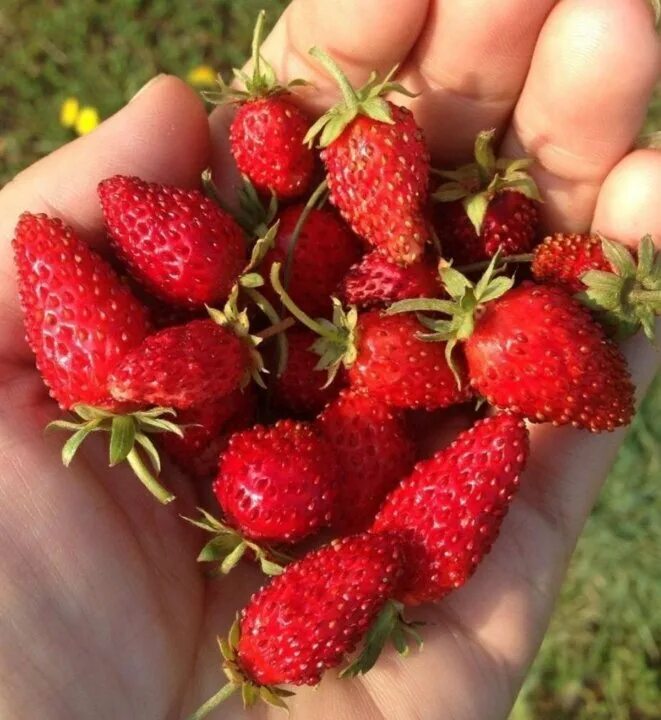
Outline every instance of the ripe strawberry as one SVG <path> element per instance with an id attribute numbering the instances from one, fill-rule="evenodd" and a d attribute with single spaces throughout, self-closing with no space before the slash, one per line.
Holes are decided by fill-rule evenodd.
<path id="1" fill-rule="evenodd" d="M 228 522 L 246 538 L 269 543 L 296 543 L 328 525 L 335 496 L 337 470 L 333 454 L 328 444 L 305 423 L 284 420 L 269 428 L 257 425 L 250 429 L 233 435 L 221 459 L 218 476 L 214 484 L 214 491 Z"/>
<path id="2" fill-rule="evenodd" d="M 410 476 L 389 495 L 374 523 L 372 532 L 397 532 L 405 542 L 406 572 L 397 597 L 403 602 L 412 605 L 438 600 L 465 583 L 491 548 L 516 489 L 528 455 L 528 434 L 523 421 L 517 416 L 504 413 L 478 422 L 470 429 L 460 434 L 452 444 L 429 459 L 418 464 Z"/>
<path id="3" fill-rule="evenodd" d="M 216 104 L 235 102 L 240 104 L 230 128 L 230 149 L 240 172 L 249 179 L 257 190 L 264 194 L 274 194 L 281 199 L 290 199 L 302 196 L 309 190 L 315 170 L 315 157 L 313 151 L 305 145 L 304 138 L 313 120 L 290 99 L 289 88 L 307 83 L 299 80 L 291 82 L 285 87 L 278 85 L 273 67 L 261 56 L 262 35 L 266 13 L 262 10 L 258 16 L 253 38 L 252 77 L 239 70 L 234 71 L 246 89 L 242 90 L 228 87 L 219 75 L 220 91 L 203 93 L 207 100 Z"/>
<path id="4" fill-rule="evenodd" d="M 306 328 L 296 327 L 287 332 L 288 348 L 288 361 L 283 373 L 272 380 L 273 400 L 279 408 L 298 415 L 312 415 L 318 413 L 329 402 L 334 399 L 345 383 L 344 373 L 340 372 L 330 385 L 325 388 L 325 376 L 315 368 L 320 358 L 311 348 L 317 338 L 315 334 Z"/>
<path id="5" fill-rule="evenodd" d="M 188 190 L 146 182 L 134 177 L 115 176 L 101 182 L 98 188 L 108 232 L 115 250 L 135 278 L 141 282 L 150 293 L 172 304 L 194 307 L 217 303 L 227 297 L 246 264 L 246 250 L 243 232 L 234 219 L 198 190 Z"/>
<path id="6" fill-rule="evenodd" d="M 352 265 L 359 260 L 361 253 L 360 243 L 343 221 L 333 211 L 326 209 L 313 209 L 309 213 L 298 237 L 293 253 L 288 289 L 295 302 L 306 312 L 315 316 L 329 315 L 332 309 L 330 297 Z M 274 248 L 268 252 L 263 262 L 266 276 L 273 262 L 285 262 L 296 226 L 304 209 L 301 204 L 285 208 L 279 215 L 279 225 Z"/>
<path id="7" fill-rule="evenodd" d="M 252 425 L 256 409 L 256 397 L 250 386 L 242 390 L 236 390 L 229 395 L 177 413 L 177 421 L 183 431 L 183 437 L 171 434 L 164 435 L 162 441 L 163 449 L 185 474 L 199 481 L 211 481 L 217 474 L 220 455 L 227 448 L 231 434 L 245 429 Z"/>
<path id="8" fill-rule="evenodd" d="M 619 244 L 597 235 L 579 235 L 557 234 L 547 238 L 537 247 L 533 256 L 532 271 L 537 280 L 557 285 L 573 293 L 580 293 L 576 298 L 596 313 L 598 319 L 619 339 L 632 335 L 641 327 L 650 340 L 654 339 L 655 319 L 661 312 L 661 262 L 649 235 L 642 239 L 639 246 L 637 264 L 633 253 Z"/>
<path id="9" fill-rule="evenodd" d="M 191 408 L 228 395 L 236 390 L 250 372 L 250 350 L 247 344 L 230 329 L 217 324 L 211 319 L 191 321 L 187 324 L 164 329 L 146 338 L 143 343 L 126 355 L 110 375 L 110 387 L 113 397 L 120 401 L 169 406 L 182 409 Z"/>
<path id="10" fill-rule="evenodd" d="M 532 271 L 533 275 L 537 281 L 550 283 L 562 287 L 570 293 L 576 293 L 586 289 L 581 278 L 589 270 L 611 271 L 611 265 L 603 253 L 601 239 L 598 235 L 582 234 L 569 234 L 557 233 L 548 237 L 539 245 L 535 249 L 533 254 Z"/>
<path id="11" fill-rule="evenodd" d="M 408 300 L 391 306 L 387 313 L 437 311 L 451 315 L 452 321 L 422 317 L 423 324 L 434 332 L 428 337 L 450 344 L 450 353 L 456 341 L 462 341 L 472 387 L 493 405 L 521 414 L 533 422 L 552 422 L 557 425 L 569 424 L 595 432 L 608 431 L 630 422 L 633 412 L 633 389 L 625 358 L 584 308 L 561 288 L 525 283 L 514 289 L 512 278 L 494 277 L 495 257 L 482 279 L 475 285 L 457 271 L 448 267 L 440 271 L 452 301 Z"/>
<path id="12" fill-rule="evenodd" d="M 241 689 L 245 706 L 250 706 L 260 699 L 277 706 L 284 707 L 283 698 L 292 694 L 276 686 L 283 684 L 299 685 L 317 685 L 326 669 L 338 666 L 346 655 L 353 651 L 382 613 L 388 611 L 388 601 L 395 591 L 402 573 L 402 559 L 398 537 L 390 535 L 371 535 L 363 534 L 342 539 L 313 552 L 288 566 L 283 574 L 258 591 L 243 610 L 227 641 L 220 642 L 228 684 L 188 719 L 200 720 L 237 689 Z"/>
<path id="13" fill-rule="evenodd" d="M 436 409 L 463 402 L 470 398 L 465 384 L 460 382 L 465 373 L 459 356 L 453 371 L 447 363 L 444 344 L 429 343 L 419 337 L 421 328 L 415 318 L 406 316 L 388 317 L 377 311 L 370 311 L 359 315 L 353 306 L 346 312 L 336 300 L 332 322 L 322 318 L 314 320 L 300 310 L 285 291 L 279 279 L 280 266 L 276 262 L 271 269 L 271 284 L 293 316 L 320 336 L 313 348 L 320 357 L 318 368 L 327 370 L 331 379 L 342 365 L 347 369 L 350 387 L 362 388 L 372 397 L 392 407 L 404 409 Z"/>
<path id="14" fill-rule="evenodd" d="M 430 234 L 423 213 L 428 198 L 429 154 L 422 132 L 410 111 L 384 100 L 382 95 L 394 91 L 407 94 L 402 87 L 390 81 L 390 75 L 380 84 L 374 74 L 366 86 L 355 91 L 335 62 L 323 52 L 315 48 L 311 52 L 337 81 L 345 99 L 325 114 L 311 129 L 306 138 L 310 144 L 320 132 L 321 156 L 326 168 L 331 201 L 359 235 L 379 252 L 404 265 L 412 264 L 422 256 Z"/>
<path id="15" fill-rule="evenodd" d="M 464 166 L 455 171 L 440 173 L 450 181 L 442 184 L 433 197 L 440 203 L 436 210 L 435 227 L 446 258 L 452 259 L 458 264 L 469 264 L 490 258 L 500 249 L 504 255 L 528 253 L 534 244 L 539 221 L 538 205 L 539 193 L 534 181 L 525 171 L 532 161 L 526 159 L 510 160 L 496 160 L 491 145 L 494 135 L 494 130 L 478 134 L 475 146 L 475 163 Z"/>
<path id="16" fill-rule="evenodd" d="M 366 530 L 387 494 L 412 468 L 415 455 L 415 448 L 401 414 L 362 392 L 354 391 L 343 391 L 338 398 L 327 406 L 315 423 L 318 430 L 327 440 L 333 449 L 339 468 L 338 492 L 332 524 L 333 529 L 342 534 Z"/>
<path id="17" fill-rule="evenodd" d="M 387 304 L 404 299 L 420 297 L 434 297 L 440 294 L 441 287 L 437 269 L 432 261 L 426 259 L 406 267 L 396 264 L 377 252 L 371 252 L 351 268 L 344 278 L 341 285 L 341 296 L 346 303 L 355 305 L 361 309 L 367 309 L 375 306 Z"/>
<path id="18" fill-rule="evenodd" d="M 107 263 L 78 238 L 73 231 L 58 219 L 25 213 L 19 219 L 13 244 L 18 273 L 19 293 L 24 314 L 27 340 L 36 357 L 37 366 L 52 396 L 64 410 L 79 404 L 88 404 L 111 410 L 120 409 L 124 405 L 111 396 L 108 389 L 108 376 L 123 356 L 140 344 L 149 331 L 147 312 Z"/>

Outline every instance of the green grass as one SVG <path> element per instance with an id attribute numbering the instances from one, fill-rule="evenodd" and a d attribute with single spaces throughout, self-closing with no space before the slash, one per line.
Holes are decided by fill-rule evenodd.
<path id="1" fill-rule="evenodd" d="M 657 419 L 661 410 L 661 377 L 653 387 L 625 443 L 603 493 L 580 542 L 549 633 L 513 715 L 513 720 L 657 720 L 661 704 L 660 679 L 661 611 L 658 600 L 661 560 L 661 502 L 657 486 L 661 473 L 661 429 Z M 71 94 L 98 108 L 104 118 L 122 106 L 146 80 L 161 71 L 185 76 L 190 68 L 202 63 L 225 70 L 243 60 L 257 9 L 267 7 L 274 19 L 285 0 L 206 0 L 202 3 L 174 3 L 169 0 L 75 0 L 4 0 L 0 13 L 0 47 L 4 48 L 0 79 L 0 186 L 19 170 L 71 138 L 71 133 L 58 125 L 60 102 Z M 660 129 L 661 94 L 653 103 L 646 130 Z"/>

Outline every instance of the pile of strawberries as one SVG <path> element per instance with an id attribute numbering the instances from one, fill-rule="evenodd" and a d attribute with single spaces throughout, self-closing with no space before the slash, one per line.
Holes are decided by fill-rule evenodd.
<path id="1" fill-rule="evenodd" d="M 212 535 L 199 557 L 228 573 L 242 558 L 274 577 L 253 597 L 221 646 L 229 684 L 191 717 L 201 718 L 239 686 L 247 706 L 259 698 L 280 706 L 288 693 L 281 685 L 314 684 L 362 643 L 363 649 L 343 674 L 367 672 L 388 640 L 401 652 L 418 630 L 402 616 L 403 607 L 438 600 L 467 581 L 493 543 L 516 490 L 529 453 L 527 423 L 545 422 L 602 432 L 626 425 L 632 417 L 634 390 L 624 358 L 614 341 L 642 328 L 650 337 L 661 306 L 661 262 L 646 237 L 635 254 L 600 236 L 556 234 L 540 241 L 538 192 L 525 159 L 503 160 L 494 156 L 492 131 L 477 136 L 474 163 L 449 171 L 432 170 L 425 141 L 412 113 L 383 97 L 404 90 L 387 78 L 354 90 L 335 63 L 319 49 L 311 52 L 338 82 L 344 100 L 314 123 L 289 89 L 281 86 L 259 52 L 263 15 L 259 16 L 251 76 L 238 72 L 242 91 L 223 86 L 210 99 L 239 105 L 231 129 L 231 149 L 245 182 L 230 212 L 208 174 L 200 190 L 181 189 L 116 175 L 97 187 L 113 255 L 104 259 L 58 219 L 24 213 L 17 226 L 14 247 L 27 337 L 43 379 L 61 408 L 78 416 L 53 424 L 73 432 L 62 453 L 66 465 L 89 433 L 108 432 L 110 465 L 127 461 L 144 484 L 162 503 L 174 499 L 162 481 L 160 453 L 165 453 L 218 508 L 207 506 L 193 523 Z M 443 422 L 436 411 L 461 403 L 474 425 L 433 456 L 427 458 L 411 427 Z"/>

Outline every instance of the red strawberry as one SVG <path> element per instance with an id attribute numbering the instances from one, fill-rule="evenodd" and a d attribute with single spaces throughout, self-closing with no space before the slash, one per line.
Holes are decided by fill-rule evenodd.
<path id="1" fill-rule="evenodd" d="M 337 477 L 337 471 L 333 454 L 327 443 L 307 424 L 284 420 L 269 428 L 257 426 L 232 436 L 228 448 L 221 458 L 219 473 L 214 485 L 214 491 L 227 519 L 244 537 L 259 541 L 296 543 L 328 525 L 334 500 Z"/>
<path id="2" fill-rule="evenodd" d="M 313 332 L 305 328 L 295 327 L 287 332 L 288 348 L 288 361 L 284 372 L 272 381 L 274 403 L 280 408 L 295 414 L 306 415 L 316 414 L 329 402 L 335 398 L 344 384 L 344 374 L 340 373 L 329 386 L 325 387 L 326 376 L 315 368 L 320 358 L 311 348 L 317 338 Z"/>
<path id="3" fill-rule="evenodd" d="M 361 392 L 344 391 L 337 399 L 328 405 L 315 423 L 320 433 L 326 438 L 333 449 L 339 468 L 338 495 L 332 524 L 334 529 L 343 534 L 365 530 L 372 522 L 375 514 L 387 494 L 411 469 L 414 463 L 415 447 L 409 435 L 404 419 L 400 413 Z"/>
<path id="4" fill-rule="evenodd" d="M 610 263 L 603 253 L 601 239 L 598 235 L 582 234 L 568 234 L 558 233 L 546 238 L 535 250 L 533 255 L 532 272 L 537 281 L 550 283 L 561 286 L 570 293 L 577 293 L 586 288 L 581 279 L 584 274 L 590 270 L 597 270 L 608 272 L 612 270 Z"/>
<path id="5" fill-rule="evenodd" d="M 243 232 L 234 219 L 198 190 L 185 190 L 170 186 L 144 182 L 137 178 L 115 176 L 100 183 L 98 190 L 108 231 L 114 248 L 134 276 L 154 295 L 170 303 L 194 307 L 216 303 L 226 299 L 246 264 L 246 250 Z"/>
<path id="6" fill-rule="evenodd" d="M 168 406 L 183 409 L 191 408 L 228 395 L 237 389 L 245 379 L 251 364 L 250 349 L 246 342 L 237 336 L 230 328 L 219 325 L 211 319 L 191 321 L 187 324 L 164 329 L 146 338 L 142 344 L 126 355 L 110 376 L 110 386 L 113 397 L 123 402 L 133 402 Z"/>
<path id="7" fill-rule="evenodd" d="M 237 390 L 230 394 L 219 399 L 207 401 L 201 405 L 177 413 L 177 421 L 183 431 L 183 437 L 171 434 L 164 435 L 162 443 L 165 451 L 180 468 L 183 472 L 200 481 L 211 481 L 217 474 L 220 454 L 226 450 L 231 435 L 252 425 L 256 408 L 256 397 L 250 386 L 242 390 Z"/>
<path id="8" fill-rule="evenodd" d="M 436 209 L 435 226 L 445 257 L 459 264 L 469 264 L 491 258 L 499 249 L 506 255 L 528 253 L 534 244 L 539 220 L 539 215 L 536 202 L 540 197 L 533 179 L 524 171 L 532 162 L 526 159 L 510 160 L 496 160 L 491 147 L 494 131 L 478 134 L 475 147 L 475 164 L 466 165 L 456 171 L 442 173 L 449 181 L 440 187 L 433 197 L 440 202 Z"/>
<path id="9" fill-rule="evenodd" d="M 411 264 L 422 256 L 430 234 L 423 213 L 428 196 L 429 154 L 422 132 L 410 111 L 384 100 L 381 96 L 391 91 L 406 92 L 402 87 L 390 81 L 390 76 L 380 84 L 373 75 L 366 86 L 357 91 L 352 88 L 335 62 L 319 49 L 312 49 L 311 54 L 321 61 L 330 74 L 338 81 L 344 97 L 343 102 L 333 108 L 312 127 L 305 140 L 312 142 L 321 131 L 320 145 L 323 149 L 321 156 L 326 168 L 331 200 L 358 235 L 380 252 L 403 265 Z"/>
<path id="10" fill-rule="evenodd" d="M 207 100 L 216 104 L 235 102 L 240 104 L 230 128 L 230 149 L 240 172 L 263 194 L 274 194 L 281 199 L 289 199 L 302 196 L 309 190 L 315 170 L 315 157 L 313 151 L 305 145 L 304 139 L 312 121 L 309 116 L 292 101 L 288 88 L 306 83 L 296 80 L 283 87 L 277 82 L 274 69 L 261 55 L 262 36 L 266 14 L 262 10 L 258 16 L 253 38 L 252 77 L 240 70 L 235 70 L 245 89 L 241 90 L 227 86 L 219 75 L 220 91 L 203 93 Z"/>
<path id="11" fill-rule="evenodd" d="M 79 404 L 86 404 L 114 410 L 124 405 L 111 397 L 108 388 L 108 375 L 126 354 L 140 344 L 149 331 L 147 312 L 107 263 L 95 253 L 58 219 L 25 213 L 19 219 L 13 244 L 18 272 L 19 289 L 28 343 L 35 354 L 38 368 L 53 397 L 64 410 Z"/>
<path id="12" fill-rule="evenodd" d="M 398 532 L 406 544 L 406 572 L 398 596 L 404 603 L 413 605 L 438 600 L 467 581 L 490 549 L 498 534 L 528 456 L 528 435 L 523 421 L 518 417 L 504 413 L 478 422 L 469 430 L 459 435 L 453 443 L 430 459 L 418 464 L 411 475 L 389 495 L 372 528 L 373 532 Z"/>
<path id="13" fill-rule="evenodd" d="M 650 340 L 654 341 L 655 319 L 661 312 L 661 299 L 658 292 L 661 287 L 661 256 L 655 251 L 651 236 L 647 235 L 641 239 L 637 253 L 633 253 L 622 245 L 598 235 L 579 235 L 557 234 L 549 237 L 537 247 L 533 256 L 532 271 L 537 280 L 557 285 L 572 293 L 580 293 L 576 298 L 596 313 L 597 318 L 619 339 L 635 334 L 641 327 Z"/>
<path id="14" fill-rule="evenodd" d="M 371 311 L 358 315 L 354 306 L 346 313 L 337 302 L 332 321 L 321 319 L 314 320 L 300 310 L 285 291 L 279 279 L 280 266 L 276 262 L 271 269 L 271 283 L 286 307 L 296 318 L 320 336 L 313 348 L 320 357 L 318 368 L 328 370 L 331 378 L 342 366 L 347 368 L 350 387 L 363 388 L 372 397 L 390 406 L 405 409 L 437 409 L 466 401 L 470 397 L 462 379 L 465 374 L 459 356 L 455 365 L 456 378 L 447 362 L 444 344 L 427 342 L 419 337 L 421 329 L 415 318 L 406 316 L 388 317 L 377 311 Z"/>
<path id="15" fill-rule="evenodd" d="M 388 601 L 395 591 L 402 573 L 402 560 L 398 538 L 394 536 L 363 534 L 342 539 L 313 552 L 287 567 L 284 573 L 254 595 L 230 633 L 229 641 L 221 641 L 226 674 L 231 682 L 191 716 L 189 720 L 201 720 L 235 690 L 241 688 L 245 706 L 251 706 L 259 698 L 274 705 L 285 706 L 282 698 L 292 694 L 276 687 L 281 684 L 316 685 L 327 669 L 338 666 L 365 636 L 370 627 L 388 608 Z"/>
<path id="16" fill-rule="evenodd" d="M 313 315 L 329 315 L 332 309 L 330 296 L 334 294 L 339 284 L 352 265 L 360 259 L 361 249 L 359 241 L 345 224 L 333 211 L 327 209 L 313 210 L 309 214 L 302 228 L 294 249 L 288 290 L 298 305 L 306 312 Z M 275 247 L 268 252 L 263 262 L 266 276 L 273 262 L 285 262 L 295 228 L 304 209 L 301 204 L 284 209 L 279 215 L 279 224 Z"/>
<path id="17" fill-rule="evenodd" d="M 420 297 L 434 297 L 440 294 L 441 288 L 437 268 L 431 260 L 425 260 L 406 267 L 396 264 L 383 255 L 373 252 L 364 257 L 362 261 L 352 267 L 344 278 L 341 285 L 341 294 L 345 302 L 364 309 L 405 299 Z"/>
<path id="18" fill-rule="evenodd" d="M 481 280 L 475 285 L 453 268 L 441 268 L 441 275 L 453 301 L 410 300 L 390 306 L 388 313 L 423 311 L 436 311 L 451 315 L 452 321 L 422 317 L 425 327 L 437 332 L 429 338 L 453 344 L 462 340 L 471 386 L 493 405 L 519 413 L 534 422 L 552 422 L 557 425 L 569 424 L 596 432 L 611 430 L 630 421 L 633 413 L 633 388 L 625 359 L 615 344 L 606 338 L 602 329 L 591 317 L 588 311 L 561 288 L 526 283 L 512 290 L 513 279 L 494 276 L 495 258 Z"/>

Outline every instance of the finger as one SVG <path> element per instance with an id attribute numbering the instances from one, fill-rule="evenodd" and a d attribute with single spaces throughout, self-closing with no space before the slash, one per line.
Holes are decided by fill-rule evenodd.
<path id="1" fill-rule="evenodd" d="M 531 3 L 526 0 L 505 0 L 495 3 L 490 0 L 471 0 L 467 2 L 445 2 L 433 0 L 422 35 L 402 71 L 401 82 L 422 96 L 410 103 L 426 135 L 436 161 L 443 164 L 464 161 L 471 156 L 475 136 L 480 130 L 493 127 L 503 130 L 525 81 L 539 31 L 556 0 L 541 0 Z"/>
<path id="2" fill-rule="evenodd" d="M 285 83 L 297 78 L 303 78 L 314 84 L 315 88 L 303 89 L 298 93 L 301 103 L 312 113 L 319 114 L 339 100 L 339 92 L 334 82 L 308 53 L 312 46 L 320 46 L 336 58 L 353 84 L 358 86 L 364 83 L 373 69 L 384 74 L 407 57 L 419 33 L 427 12 L 428 0 L 337 0 L 331 4 L 324 0 L 294 0 L 287 8 L 263 46 L 263 55 L 273 65 L 280 83 Z M 214 151 L 213 171 L 216 182 L 221 190 L 231 195 L 238 181 L 238 174 L 229 152 L 227 135 L 232 116 L 232 109 L 223 105 L 213 111 L 209 120 Z"/>
<path id="3" fill-rule="evenodd" d="M 661 48 L 646 1 L 616 2 L 609 0 L 565 0 L 553 11 L 543 29 L 536 47 L 531 68 L 503 145 L 503 155 L 512 156 L 528 153 L 537 159 L 538 165 L 533 171 L 546 202 L 543 207 L 545 225 L 556 230 L 584 231 L 589 227 L 601 183 L 613 167 L 627 152 L 642 124 L 648 101 L 658 76 Z"/>
<path id="4" fill-rule="evenodd" d="M 173 77 L 161 76 L 124 108 L 103 123 L 96 131 L 63 147 L 21 173 L 0 192 L 0 305 L 1 311 L 0 350 L 4 357 L 28 352 L 20 340 L 18 303 L 10 241 L 19 215 L 24 211 L 41 212 L 60 217 L 92 242 L 102 237 L 103 223 L 95 188 L 100 180 L 117 173 L 138 175 L 146 180 L 166 182 L 186 186 L 195 186 L 210 154 L 209 135 L 206 114 L 198 97 L 185 83 Z"/>
<path id="5" fill-rule="evenodd" d="M 661 248 L 661 226 L 659 204 L 659 191 L 661 187 L 661 150 L 640 150 L 633 152 L 616 165 L 606 178 L 598 196 L 592 230 L 635 247 L 643 236 L 648 233 L 652 234 L 657 244 Z"/>

